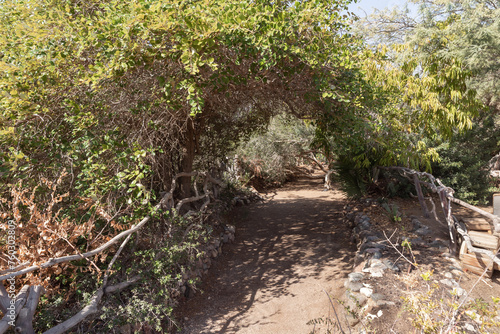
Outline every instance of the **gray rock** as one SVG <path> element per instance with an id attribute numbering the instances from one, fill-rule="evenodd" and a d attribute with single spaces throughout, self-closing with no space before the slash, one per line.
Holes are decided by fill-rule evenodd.
<path id="1" fill-rule="evenodd" d="M 370 225 L 369 221 L 364 221 L 358 225 L 359 229 L 362 230 L 369 230 L 371 227 L 371 223 Z"/>
<path id="2" fill-rule="evenodd" d="M 373 292 L 374 292 L 372 288 L 362 287 L 359 292 L 366 297 L 369 298 L 372 296 Z"/>
<path id="3" fill-rule="evenodd" d="M 363 285 L 361 282 L 349 282 L 349 280 L 348 279 L 344 285 L 346 288 L 353 292 L 359 292 Z"/>
<path id="4" fill-rule="evenodd" d="M 381 263 L 372 263 L 370 268 L 367 269 L 366 272 L 369 272 L 372 277 L 383 277 L 384 272 L 387 267 L 383 263 L 379 262 Z"/>
<path id="5" fill-rule="evenodd" d="M 471 324 L 469 323 L 465 323 L 467 324 L 463 325 L 463 329 L 469 332 L 476 333 L 477 333 L 477 331 L 475 327 Z"/>
<path id="6" fill-rule="evenodd" d="M 351 310 L 358 312 L 362 306 L 366 304 L 367 300 L 367 297 L 358 292 L 353 292 L 348 290 L 347 292 L 346 290 L 346 306 L 350 307 Z"/>
<path id="7" fill-rule="evenodd" d="M 396 304 L 396 303 L 392 301 L 383 300 L 380 300 L 376 301 L 377 306 L 395 306 Z"/>
<path id="8" fill-rule="evenodd" d="M 366 249 L 373 248 L 380 249 L 378 250 L 383 250 L 387 247 L 384 245 L 379 243 L 371 242 L 365 242 L 365 243 L 361 245 L 360 250 L 361 253 L 364 253 Z"/>
<path id="9" fill-rule="evenodd" d="M 354 272 L 348 275 L 348 278 L 349 282 L 357 282 L 361 281 L 364 277 L 364 273 Z"/>
<path id="10" fill-rule="evenodd" d="M 360 230 L 358 236 L 359 240 L 364 240 L 365 237 L 366 239 L 366 236 L 371 235 L 372 235 L 372 230 L 362 230 L 361 232 Z"/>
<path id="11" fill-rule="evenodd" d="M 380 268 L 371 268 L 370 271 L 371 278 L 372 277 L 378 278 L 383 277 L 384 273 L 384 270 Z"/>
<path id="12" fill-rule="evenodd" d="M 418 229 L 414 231 L 414 233 L 420 236 L 425 236 L 430 234 L 433 232 L 426 226 L 424 227 L 418 228 Z"/>
<path id="13" fill-rule="evenodd" d="M 463 296 L 465 296 L 467 293 L 468 292 L 464 289 L 459 287 L 455 287 L 453 290 L 453 294 L 454 294 L 460 297 Z"/>
<path id="14" fill-rule="evenodd" d="M 367 242 L 375 242 L 380 240 L 380 238 L 378 236 L 374 235 L 369 235 L 365 237 L 364 240 L 365 244 Z"/>
<path id="15" fill-rule="evenodd" d="M 387 269 L 387 266 L 382 262 L 383 261 L 379 259 L 375 259 L 371 261 L 370 268 L 379 268 L 383 270 Z"/>
<path id="16" fill-rule="evenodd" d="M 416 218 L 412 218 L 411 223 L 412 221 L 413 229 L 416 230 L 417 230 L 421 228 L 423 224 Z"/>
<path id="17" fill-rule="evenodd" d="M 442 284 L 452 288 L 458 286 L 457 282 L 451 279 L 452 280 L 448 279 L 441 279 L 443 280 L 438 281 Z"/>
<path id="18" fill-rule="evenodd" d="M 458 272 L 463 273 L 463 271 L 460 267 L 450 266 L 452 265 L 448 266 L 448 268 L 451 272 L 456 271 L 460 271 Z"/>
<path id="19" fill-rule="evenodd" d="M 462 277 L 462 279 L 466 279 L 466 277 L 462 275 L 464 274 L 464 273 L 462 269 L 454 266 L 449 266 L 448 268 L 453 275 L 457 277 Z"/>
<path id="20" fill-rule="evenodd" d="M 364 250 L 364 253 L 374 254 L 375 253 L 380 253 L 379 249 L 377 248 L 368 248 Z"/>
<path id="21" fill-rule="evenodd" d="M 379 293 L 374 293 L 371 295 L 371 299 L 375 301 L 383 300 L 386 297 L 383 294 Z"/>
<path id="22" fill-rule="evenodd" d="M 442 241 L 438 240 L 435 240 L 428 244 L 430 245 L 427 246 L 434 248 L 445 248 L 446 246 Z"/>
<path id="23" fill-rule="evenodd" d="M 417 238 L 413 238 L 409 240 L 412 246 L 421 246 L 425 245 L 425 241 L 421 238 L 419 237 Z"/>
<path id="24" fill-rule="evenodd" d="M 388 269 L 394 272 L 399 272 L 400 270 L 400 268 L 393 263 L 393 262 L 388 259 L 384 259 L 382 262 Z"/>

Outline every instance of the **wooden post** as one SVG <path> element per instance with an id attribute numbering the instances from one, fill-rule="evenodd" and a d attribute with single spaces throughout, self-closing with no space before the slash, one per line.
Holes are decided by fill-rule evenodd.
<path id="1" fill-rule="evenodd" d="M 450 237 L 449 246 L 450 254 L 457 257 L 458 253 L 457 232 L 455 226 L 454 218 L 451 214 L 451 202 L 447 198 L 445 190 L 439 191 L 439 196 L 444 215 L 445 215 L 446 221 L 448 225 Z"/>
<path id="2" fill-rule="evenodd" d="M 420 181 L 417 174 L 413 174 L 413 179 L 417 193 L 418 199 L 420 203 L 423 213 L 423 214 L 425 218 L 429 218 L 430 216 L 428 208 L 425 202 L 425 198 L 424 198 L 420 183 Z"/>
<path id="3" fill-rule="evenodd" d="M 497 194 L 493 194 L 493 214 L 500 217 L 500 193 L 495 193 Z"/>

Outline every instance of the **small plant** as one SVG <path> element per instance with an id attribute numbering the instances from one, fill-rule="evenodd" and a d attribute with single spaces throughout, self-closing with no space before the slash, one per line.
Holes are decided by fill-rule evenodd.
<path id="1" fill-rule="evenodd" d="M 495 318 L 499 309 L 500 298 L 492 297 L 492 302 L 487 302 L 481 298 L 473 300 L 467 302 L 467 298 L 460 297 L 456 289 L 451 291 L 443 290 L 438 283 L 428 284 L 434 272 L 428 271 L 420 275 L 427 285 L 427 291 L 419 292 L 413 292 L 407 297 L 403 297 L 404 305 L 405 310 L 411 314 L 411 319 L 412 325 L 423 333 L 460 333 L 465 332 L 463 327 L 472 328 L 477 332 L 484 333 L 490 333 L 489 329 L 498 332 L 500 324 Z"/>
<path id="2" fill-rule="evenodd" d="M 399 223 L 402 221 L 402 215 L 399 211 L 398 205 L 394 204 L 383 203 L 382 206 L 386 211 L 388 215 L 392 222 Z"/>
<path id="3" fill-rule="evenodd" d="M 323 333 L 327 334 L 340 333 L 344 334 L 348 333 L 352 333 L 350 325 L 346 317 L 345 326 L 347 326 L 347 331 L 345 331 L 341 324 L 339 317 L 335 308 L 331 297 L 325 292 L 328 297 L 335 317 L 319 318 L 313 319 L 306 323 L 309 325 L 314 325 L 313 330 L 308 334 L 319 334 Z M 368 322 L 381 315 L 380 310 L 378 315 L 375 316 L 368 314 L 365 319 L 362 315 L 364 311 L 363 307 L 357 298 L 353 295 L 349 293 L 349 299 L 351 299 L 354 304 L 353 308 L 345 302 L 341 300 L 337 300 L 338 303 L 343 306 L 346 313 L 358 322 L 360 323 L 366 333 L 376 333 L 377 331 L 370 326 Z M 326 324 L 326 328 L 322 327 Z M 317 326 L 321 326 L 318 329 Z M 325 330 L 325 333 L 321 330 Z"/>
<path id="4" fill-rule="evenodd" d="M 429 282 L 432 275 L 433 275 L 433 271 L 427 271 L 427 272 L 420 274 L 420 275 L 424 281 Z"/>

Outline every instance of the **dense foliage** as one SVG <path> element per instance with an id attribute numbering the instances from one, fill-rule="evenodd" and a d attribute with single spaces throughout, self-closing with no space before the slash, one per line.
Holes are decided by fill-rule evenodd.
<path id="1" fill-rule="evenodd" d="M 446 185 L 453 188 L 456 192 L 458 197 L 471 203 L 488 203 L 491 199 L 491 193 L 494 189 L 490 177 L 490 172 L 488 166 L 490 159 L 498 149 L 500 142 L 500 134 L 497 123 L 495 124 L 493 116 L 489 115 L 483 119 L 477 120 L 472 129 L 462 134 L 455 135 L 451 140 L 440 143 L 436 148 L 440 158 L 439 162 L 434 163 L 432 167 L 433 173 L 436 177 L 440 178 Z"/>
<path id="2" fill-rule="evenodd" d="M 488 160 L 498 152 L 500 147 L 496 134 L 498 130 L 498 97 L 500 93 L 497 86 L 500 70 L 497 60 L 500 50 L 498 42 L 500 38 L 499 19 L 500 7 L 497 1 L 424 1 L 417 0 L 409 2 L 418 9 L 418 13 L 410 11 L 408 7 L 377 11 L 368 17 L 361 19 L 357 24 L 357 31 L 373 44 L 383 42 L 391 48 L 390 54 L 394 64 L 400 64 L 404 70 L 408 58 L 414 64 L 411 68 L 421 80 L 428 82 L 434 87 L 428 100 L 431 105 L 436 97 L 450 112 L 437 111 L 436 116 L 453 117 L 460 119 L 458 129 L 450 131 L 434 126 L 428 127 L 417 118 L 412 121 L 416 126 L 412 131 L 414 138 L 426 139 L 421 141 L 421 147 L 430 147 L 433 152 L 432 167 L 437 176 L 450 182 L 449 185 L 457 189 L 457 196 L 464 199 L 476 201 L 485 199 L 490 183 L 487 170 Z M 415 108 L 415 99 L 401 106 L 413 115 L 425 110 L 425 105 Z M 472 121 L 467 115 L 470 112 L 478 117 Z M 431 170 L 431 164 L 427 164 L 427 169 Z M 443 123 L 435 119 L 436 124 Z"/>
<path id="3" fill-rule="evenodd" d="M 258 132 L 251 136 L 249 140 L 239 146 L 236 151 L 243 169 L 243 178 L 256 183 L 264 183 L 261 185 L 279 185 L 283 183 L 292 175 L 301 171 L 298 167 L 305 164 L 309 165 L 315 163 L 311 154 L 315 154 L 310 149 L 311 142 L 313 141 L 315 133 L 315 128 L 310 121 L 304 121 L 286 114 L 280 114 L 272 118 L 268 126 L 264 131 Z"/>
<path id="4" fill-rule="evenodd" d="M 196 0 L 75 1 L 69 0 L 5 0 L 0 5 L 0 187 L 2 219 L 14 219 L 23 238 L 19 248 L 18 262 L 39 263 L 65 254 L 89 251 L 147 215 L 187 238 L 187 244 L 172 244 L 172 234 L 163 233 L 157 247 L 140 237 L 135 270 L 145 272 L 144 262 L 162 266 L 161 274 L 173 278 L 185 267 L 151 259 L 182 255 L 211 233 L 189 239 L 175 212 L 158 212 L 152 209 L 162 195 L 172 190 L 177 199 L 189 198 L 196 182 L 190 177 L 181 177 L 179 188 L 169 189 L 176 174 L 197 169 L 215 171 L 240 142 L 251 139 L 240 153 L 255 158 L 269 157 L 271 164 L 261 164 L 264 172 L 282 181 L 284 170 L 298 163 L 297 156 L 311 148 L 320 151 L 330 164 L 336 159 L 369 181 L 372 166 L 380 164 L 428 168 L 438 155 L 423 138 L 450 138 L 456 129 L 471 128 L 471 118 L 482 108 L 469 84 L 478 71 L 496 74 L 494 61 L 484 68 L 472 68 L 460 54 L 445 55 L 436 51 L 452 45 L 462 35 L 448 30 L 460 16 L 439 23 L 449 41 L 438 36 L 428 43 L 409 42 L 390 50 L 365 48 L 360 39 L 350 34 L 347 15 L 341 15 L 349 0 L 264 1 Z M 78 292 L 78 280 L 88 268 L 100 274 L 110 260 L 106 251 L 92 260 L 54 266 L 50 270 L 33 272 L 23 277 L 26 283 L 41 283 L 51 291 L 58 287 Z M 137 303 L 151 303 L 145 312 L 154 312 L 157 291 L 167 294 L 168 289 L 134 290 L 131 300 Z M 269 128 L 265 144 L 250 135 Z M 285 114 L 312 122 L 307 127 L 302 120 L 290 120 Z M 480 96 L 486 99 L 492 90 L 485 87 Z M 124 307 L 120 314 L 126 317 L 131 308 Z M 495 56 L 495 43 L 487 57 Z M 159 282 L 168 287 L 174 280 Z M 144 293 L 144 300 L 132 298 Z"/>
<path id="5" fill-rule="evenodd" d="M 356 44 L 349 35 L 342 33 L 345 26 L 339 12 L 345 2 L 313 1 L 296 2 L 292 6 L 286 3 L 215 1 L 124 1 L 90 2 L 28 0 L 3 3 L 0 12 L 1 31 L 0 48 L 2 52 L 0 82 L 2 184 L 2 193 L 6 199 L 11 199 L 10 188 L 15 184 L 33 194 L 33 201 L 47 202 L 47 192 L 36 186 L 44 180 L 55 180 L 65 171 L 69 174 L 57 189 L 69 194 L 58 206 L 62 211 L 56 219 L 64 219 L 77 224 L 89 224 L 98 229 L 113 227 L 110 223 L 127 224 L 143 216 L 160 192 L 167 190 L 175 172 L 190 172 L 195 164 L 205 167 L 224 156 L 234 142 L 266 124 L 273 113 L 283 109 L 300 116 L 319 111 L 322 94 L 335 94 L 336 89 L 328 83 L 344 68 L 350 66 L 349 55 Z M 184 182 L 183 196 L 189 196 L 190 179 L 185 178 Z M 29 215 L 17 217 L 19 223 L 30 220 Z M 5 210 L 6 215 L 15 204 L 10 200 Z"/>
<path id="6" fill-rule="evenodd" d="M 348 2 L 314 0 L 297 2 L 144 0 L 120 1 L 23 0 L 2 2 L 0 9 L 0 146 L 2 218 L 15 220 L 19 234 L 24 235 L 18 251 L 18 262 L 39 263 L 54 257 L 91 250 L 147 215 L 158 215 L 152 209 L 163 193 L 168 192 L 175 174 L 199 169 L 212 170 L 241 139 L 266 126 L 272 115 L 285 111 L 300 117 L 315 115 L 322 111 L 324 100 L 334 100 L 340 90 L 331 83 L 353 65 L 360 43 L 347 33 L 346 18 L 339 15 Z M 80 290 L 81 271 L 91 270 L 100 274 L 111 258 L 105 252 L 92 260 L 53 266 L 50 270 L 34 271 L 21 279 L 28 284 L 42 283 L 52 294 L 56 288 L 66 289 L 66 300 L 74 301 Z M 174 194 L 177 199 L 190 197 L 193 179 L 184 176 Z M 171 234 L 165 233 L 158 242 L 180 252 L 188 246 L 170 244 Z M 171 227 L 175 227 L 173 215 L 154 219 Z M 136 302 L 151 303 L 157 290 L 152 290 Z M 173 278 L 184 266 L 180 263 L 166 269 Z M 139 263 L 151 255 L 145 252 L 136 254 Z M 127 272 L 120 277 L 127 278 L 134 274 Z M 155 249 L 154 256 L 166 253 Z M 91 280 L 98 282 L 102 276 L 98 275 Z M 141 243 L 155 247 L 142 238 Z"/>

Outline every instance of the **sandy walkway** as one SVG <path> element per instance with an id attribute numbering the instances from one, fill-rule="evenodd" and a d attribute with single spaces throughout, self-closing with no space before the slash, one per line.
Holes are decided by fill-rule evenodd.
<path id="1" fill-rule="evenodd" d="M 278 190 L 271 199 L 263 203 L 255 203 L 237 210 L 233 222 L 237 227 L 235 243 L 226 247 L 222 256 L 218 259 L 201 287 L 202 293 L 198 293 L 181 307 L 179 316 L 185 318 L 183 334 L 216 333 L 257 333 L 261 334 L 308 333 L 314 328 L 306 323 L 312 319 L 329 316 L 331 311 L 325 290 L 337 299 L 343 291 L 343 279 L 351 270 L 355 246 L 349 242 L 350 230 L 339 220 L 344 200 L 340 192 L 324 191 L 320 181 L 300 180 Z"/>

